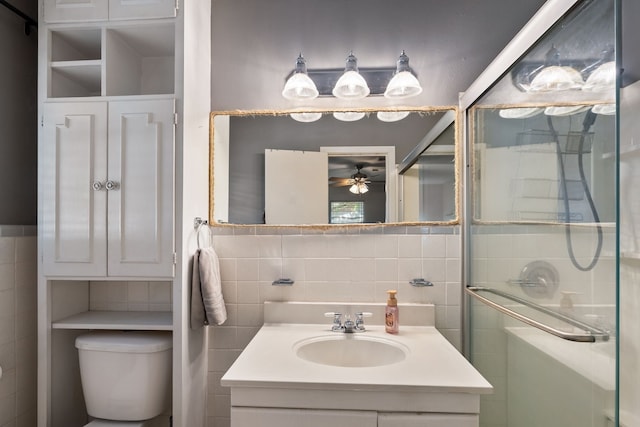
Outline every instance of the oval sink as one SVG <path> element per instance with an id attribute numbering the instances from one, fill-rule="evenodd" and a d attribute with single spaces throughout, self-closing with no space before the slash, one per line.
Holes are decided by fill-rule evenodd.
<path id="1" fill-rule="evenodd" d="M 308 361 L 320 364 L 343 367 L 373 367 L 387 365 L 403 361 L 409 350 L 403 345 L 387 339 L 351 334 L 342 334 L 338 335 L 309 338 L 299 342 L 293 347 L 297 356 Z"/>

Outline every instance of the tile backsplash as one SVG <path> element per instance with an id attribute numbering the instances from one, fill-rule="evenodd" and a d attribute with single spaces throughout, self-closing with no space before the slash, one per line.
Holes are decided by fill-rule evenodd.
<path id="1" fill-rule="evenodd" d="M 436 308 L 436 326 L 457 348 L 461 348 L 461 252 L 459 227 L 380 227 L 332 231 L 311 230 L 302 228 L 212 227 L 212 244 L 220 259 L 221 277 L 228 318 L 224 325 L 209 328 L 208 425 L 218 427 L 229 426 L 230 392 L 219 384 L 220 378 L 263 324 L 263 301 L 281 301 L 386 302 L 386 289 L 397 289 L 399 303 L 433 303 Z M 433 287 L 414 287 L 409 282 L 416 278 L 423 278 L 433 283 Z M 273 281 L 286 277 L 294 281 L 293 286 L 274 286 Z"/>

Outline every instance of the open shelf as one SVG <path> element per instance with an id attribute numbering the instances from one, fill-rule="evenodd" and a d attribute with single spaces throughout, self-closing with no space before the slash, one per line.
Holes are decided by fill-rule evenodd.
<path id="1" fill-rule="evenodd" d="M 52 329 L 91 329 L 114 330 L 159 330 L 172 331 L 172 312 L 132 311 L 85 311 L 59 320 L 52 323 Z"/>

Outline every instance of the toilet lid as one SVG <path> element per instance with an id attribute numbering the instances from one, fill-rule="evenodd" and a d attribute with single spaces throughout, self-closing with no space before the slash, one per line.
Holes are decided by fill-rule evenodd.
<path id="1" fill-rule="evenodd" d="M 172 338 L 171 333 L 158 331 L 97 331 L 78 336 L 76 339 L 75 344 L 78 349 L 87 350 L 126 353 L 153 353 L 167 350 L 172 348 Z"/>

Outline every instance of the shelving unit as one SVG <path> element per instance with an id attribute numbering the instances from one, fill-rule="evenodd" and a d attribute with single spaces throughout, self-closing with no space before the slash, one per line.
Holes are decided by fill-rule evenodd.
<path id="1" fill-rule="evenodd" d="M 207 159 L 210 104 L 210 2 L 195 0 L 93 0 L 89 2 L 39 0 L 38 56 L 39 156 L 38 379 L 38 427 L 82 427 L 88 420 L 80 383 L 75 337 L 94 329 L 168 331 L 173 334 L 172 426 L 185 427 L 205 424 L 204 391 L 200 384 L 207 371 L 206 329 L 191 332 L 185 312 L 189 290 L 189 258 L 193 251 L 186 236 L 194 232 L 191 226 L 182 227 L 184 219 L 207 213 L 208 169 L 185 166 Z M 170 288 L 153 301 L 150 282 L 163 282 Z M 129 282 L 122 304 L 116 281 Z M 137 282 L 148 282 L 147 296 L 136 294 Z"/>

